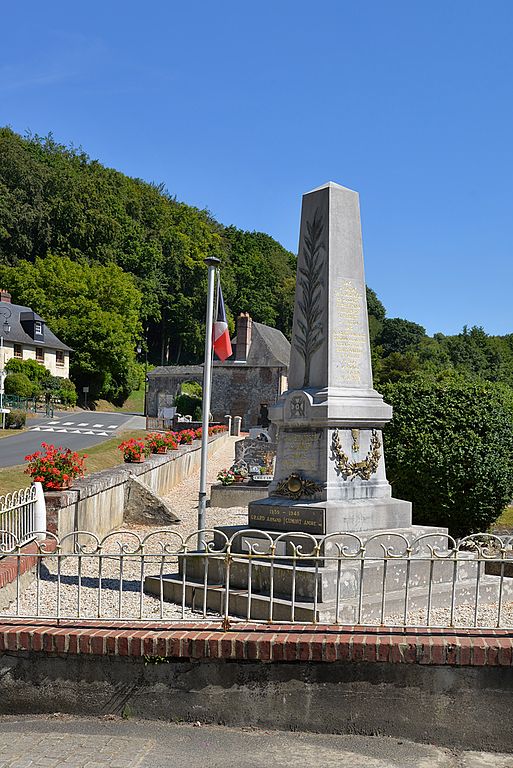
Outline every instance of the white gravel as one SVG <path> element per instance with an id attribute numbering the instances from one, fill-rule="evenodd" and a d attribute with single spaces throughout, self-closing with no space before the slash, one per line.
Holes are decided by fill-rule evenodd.
<path id="1" fill-rule="evenodd" d="M 197 511 L 199 474 L 195 473 L 171 491 L 166 499 L 181 521 L 173 526 L 154 528 L 143 526 L 134 526 L 111 542 L 101 560 L 101 606 L 98 605 L 100 557 L 93 555 L 81 558 L 81 574 L 75 555 L 63 557 L 60 564 L 60 587 L 57 572 L 57 558 L 46 557 L 41 569 L 41 579 L 35 581 L 24 590 L 20 601 L 19 616 L 31 616 L 73 618 L 77 617 L 114 619 L 118 618 L 181 619 L 202 618 L 199 614 L 177 605 L 143 593 L 141 589 L 141 576 L 154 575 L 177 572 L 177 559 L 170 554 L 164 554 L 164 545 L 171 554 L 180 548 L 182 541 L 188 541 L 187 547 L 194 550 L 197 525 Z M 220 525 L 247 524 L 247 509 L 243 507 L 225 509 L 208 507 L 207 512 L 207 528 L 213 528 Z M 209 486 L 215 482 L 219 470 L 233 463 L 235 438 L 230 440 L 210 459 L 207 478 Z M 492 627 L 497 625 L 497 603 L 480 605 L 477 626 Z M 474 626 L 474 605 L 458 605 L 454 617 L 454 626 Z M 141 557 L 129 556 L 144 537 L 153 533 L 146 550 L 156 554 L 153 562 L 146 557 L 143 574 L 141 572 Z M 431 611 L 431 625 L 450 626 L 450 608 L 438 608 Z M 504 602 L 502 609 L 501 627 L 513 627 L 513 602 Z M 409 612 L 406 623 L 410 626 L 426 625 L 426 610 Z M 386 616 L 385 624 L 403 624 L 404 616 Z M 17 606 L 13 602 L 8 609 L 0 615 L 15 615 Z M 88 552 L 88 542 L 83 540 L 84 551 Z M 120 592 L 120 566 L 123 588 Z M 214 613 L 208 618 L 219 619 Z M 123 558 L 118 557 L 123 546 Z M 109 558 L 109 553 L 117 556 Z"/>

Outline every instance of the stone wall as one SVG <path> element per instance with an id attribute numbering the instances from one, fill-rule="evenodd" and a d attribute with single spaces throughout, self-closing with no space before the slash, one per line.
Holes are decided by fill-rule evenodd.
<path id="1" fill-rule="evenodd" d="M 154 622 L 81 623 L 78 627 L 67 622 L 32 622 L 18 618 L 0 625 L 0 714 L 61 713 L 90 716 L 121 715 L 127 708 L 134 717 L 316 732 L 374 734 L 476 750 L 513 751 L 513 730 L 507 724 L 513 701 L 513 639 L 508 631 L 371 627 L 236 624 L 228 630 L 213 622 L 179 622 L 176 627 L 156 627 Z"/>
<path id="2" fill-rule="evenodd" d="M 258 424 L 261 403 L 275 404 L 286 383 L 286 372 L 284 368 L 258 366 L 232 365 L 213 365 L 211 411 L 214 421 L 223 421 L 226 415 L 241 416 L 243 430 Z M 192 380 L 202 382 L 201 368 L 197 366 L 190 366 L 190 372 L 185 372 L 183 366 L 178 373 L 171 365 L 165 372 L 149 376 L 147 399 L 148 416 L 157 416 L 160 408 L 172 406 L 181 383 Z"/>
<path id="3" fill-rule="evenodd" d="M 158 495 L 165 495 L 177 484 L 199 469 L 201 457 L 201 441 L 195 441 L 189 446 L 182 446 L 177 450 L 164 455 L 151 455 L 143 464 L 125 464 L 89 475 L 75 482 L 71 490 L 58 493 L 53 492 L 45 494 L 47 509 L 47 529 L 61 537 L 78 530 L 91 531 L 101 538 L 118 527 L 122 526 L 128 482 L 131 475 L 135 475 Z M 209 456 L 214 455 L 228 438 L 226 432 L 209 439 Z M 73 544 L 70 537 L 68 549 Z"/>

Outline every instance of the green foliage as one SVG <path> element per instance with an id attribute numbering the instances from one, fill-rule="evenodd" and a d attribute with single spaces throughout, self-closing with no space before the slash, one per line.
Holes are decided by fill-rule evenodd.
<path id="1" fill-rule="evenodd" d="M 37 386 L 23 373 L 11 373 L 6 376 L 5 381 L 5 393 L 8 395 L 14 395 L 23 398 L 30 398 L 34 396 L 35 392 L 37 392 Z"/>
<path id="2" fill-rule="evenodd" d="M 145 299 L 138 307 L 135 327 L 129 312 L 121 314 L 124 328 L 141 337 L 141 323 L 146 327 L 150 362 L 161 364 L 200 361 L 203 353 L 207 270 L 203 260 L 208 256 L 219 256 L 223 265 L 223 288 L 231 330 L 234 316 L 248 309 L 256 321 L 272 324 L 288 333 L 291 327 L 295 276 L 295 257 L 266 234 L 222 227 L 210 214 L 176 201 L 160 186 L 133 179 L 93 161 L 84 152 L 58 144 L 51 136 L 22 138 L 6 127 L 0 130 L 0 263 L 11 266 L 37 263 L 37 259 L 69 259 L 81 269 L 114 269 L 114 265 L 131 275 Z M 113 348 L 113 362 L 106 361 L 111 336 L 119 331 L 113 318 L 98 318 L 103 331 L 97 336 L 93 329 L 78 330 L 81 315 L 65 337 L 62 329 L 71 319 L 72 311 L 62 319 L 54 307 L 54 294 L 41 285 L 29 292 L 26 285 L 22 293 L 30 294 L 30 305 L 42 314 L 52 330 L 74 347 L 72 376 L 80 387 L 85 382 L 105 397 L 119 399 L 128 386 L 120 372 L 121 366 L 129 367 L 128 377 L 134 378 L 133 355 L 122 341 L 122 350 Z M 82 304 L 92 300 L 87 286 L 83 298 L 74 287 L 71 300 L 92 320 L 93 316 Z M 102 302 L 98 312 L 110 312 L 110 303 Z M 91 353 L 91 343 L 99 342 L 99 354 Z M 96 271 L 96 285 L 101 292 L 101 274 Z M 2 275 L 3 284 L 11 288 Z"/>
<path id="3" fill-rule="evenodd" d="M 193 381 L 189 381 L 181 384 L 181 394 L 187 394 L 195 397 L 201 400 L 202 396 L 202 386 L 199 382 Z"/>
<path id="4" fill-rule="evenodd" d="M 394 419 L 383 431 L 388 476 L 393 485 L 394 495 L 413 501 L 414 523 L 449 527 L 451 533 L 458 536 L 485 530 L 496 520 L 513 496 L 513 393 L 508 387 L 476 381 L 472 382 L 456 374 L 437 381 L 420 379 L 385 385 L 382 389 L 385 398 L 394 408 Z"/>
<path id="5" fill-rule="evenodd" d="M 174 404 L 177 408 L 177 412 L 182 415 L 189 415 L 194 417 L 198 406 L 201 411 L 201 399 L 197 397 L 185 394 L 181 394 L 177 396 L 176 395 Z"/>
<path id="6" fill-rule="evenodd" d="M 36 384 L 43 383 L 50 375 L 50 371 L 45 366 L 33 359 L 22 360 L 15 358 L 11 358 L 6 364 L 5 368 L 7 372 L 11 374 L 16 373 L 24 373 L 30 381 Z"/>
<path id="7" fill-rule="evenodd" d="M 427 336 L 424 328 L 416 323 L 400 318 L 385 318 L 382 323 L 381 333 L 379 334 L 378 343 L 382 346 L 384 355 L 387 355 L 395 352 L 402 353 L 409 351 L 416 347 Z"/>
<path id="8" fill-rule="evenodd" d="M 24 427 L 26 422 L 26 412 L 22 410 L 16 409 L 11 411 L 5 415 L 5 428 L 20 429 Z"/>
<path id="9" fill-rule="evenodd" d="M 64 405 L 74 406 L 77 402 L 77 393 L 75 385 L 69 379 L 53 376 L 49 376 L 47 380 L 44 383 L 44 393 L 47 401 L 58 401 Z"/>
<path id="10" fill-rule="evenodd" d="M 54 333 L 75 350 L 71 357 L 70 373 L 79 387 L 89 385 L 91 399 L 101 396 L 114 402 L 124 400 L 132 389 L 136 369 L 135 356 L 136 339 L 141 335 L 140 315 L 142 298 L 132 278 L 115 265 L 86 264 L 66 257 L 50 254 L 43 258 L 36 258 L 35 262 L 20 261 L 16 267 L 0 266 L 0 284 L 9 285 L 14 302 L 30 306 L 43 316 Z"/>

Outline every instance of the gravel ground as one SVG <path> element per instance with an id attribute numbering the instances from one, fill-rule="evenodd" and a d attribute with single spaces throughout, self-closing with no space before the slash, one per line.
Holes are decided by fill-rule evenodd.
<path id="1" fill-rule="evenodd" d="M 59 587 L 56 558 L 46 558 L 41 568 L 41 577 L 24 590 L 20 602 L 19 616 L 41 615 L 46 618 L 59 615 L 63 618 L 75 618 L 79 614 L 85 618 L 153 618 L 178 619 L 198 618 L 198 614 L 150 595 L 144 594 L 141 589 L 142 576 L 177 572 L 177 558 L 172 556 L 185 541 L 189 549 L 194 549 L 197 517 L 198 472 L 174 488 L 166 500 L 180 519 L 180 523 L 156 529 L 145 526 L 131 526 L 129 531 L 113 538 L 101 560 L 96 556 L 82 557 L 80 574 L 76 556 L 61 558 Z M 247 523 L 247 508 L 207 508 L 207 527 Z M 233 460 L 235 439 L 231 439 L 210 459 L 207 478 L 209 486 L 214 482 L 220 469 L 229 466 Z M 497 625 L 497 602 L 480 606 L 477 626 L 492 627 Z M 472 626 L 474 622 L 474 606 L 469 604 L 458 605 L 454 617 L 454 626 Z M 450 622 L 450 608 L 438 608 L 431 611 L 431 625 L 448 626 Z M 146 550 L 155 554 L 153 559 L 146 557 L 142 572 L 140 557 L 129 556 L 139 546 L 139 542 L 151 533 Z M 513 627 L 513 602 L 503 600 L 501 627 Z M 420 610 L 409 612 L 406 624 L 413 626 L 426 624 L 426 611 Z M 384 621 L 388 624 L 403 624 L 404 616 L 389 616 Z M 3 615 L 13 615 L 16 607 L 14 602 Z M 86 553 L 92 542 L 84 539 L 81 543 Z M 98 585 L 101 576 L 101 606 Z M 211 613 L 213 619 L 220 618 Z"/>

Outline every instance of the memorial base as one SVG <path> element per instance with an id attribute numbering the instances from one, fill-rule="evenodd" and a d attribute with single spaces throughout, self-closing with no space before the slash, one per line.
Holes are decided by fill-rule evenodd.
<path id="1" fill-rule="evenodd" d="M 294 621 L 359 624 L 408 622 L 406 614 L 426 611 L 428 602 L 433 610 L 450 608 L 453 603 L 475 605 L 476 601 L 489 603 L 499 600 L 500 578 L 482 575 L 477 579 L 479 563 L 470 551 L 466 560 L 459 557 L 456 579 L 453 560 L 444 558 L 432 563 L 429 554 L 429 545 L 443 549 L 447 544 L 446 529 L 415 526 L 393 531 L 370 531 L 358 537 L 365 548 L 365 560 L 358 557 L 359 542 L 354 533 L 333 537 L 347 547 L 345 556 L 341 558 L 335 541 L 326 544 L 317 560 L 308 556 L 316 548 L 316 540 L 302 534 L 256 531 L 246 527 L 228 526 L 216 529 L 215 546 L 207 558 L 197 554 L 179 557 L 179 573 L 146 577 L 144 591 L 180 605 L 183 601 L 194 610 L 223 614 L 228 596 L 230 616 L 254 620 Z M 417 559 L 400 557 L 407 545 L 422 536 L 426 537 L 415 545 Z M 227 556 L 222 550 L 227 540 L 231 540 L 229 564 L 229 584 L 227 588 Z M 508 584 L 504 598 L 510 600 L 513 589 Z M 273 559 L 265 556 L 272 545 L 274 553 Z M 384 550 L 391 554 L 384 559 Z"/>
<path id="2" fill-rule="evenodd" d="M 406 501 L 389 497 L 374 499 L 353 500 L 349 502 L 331 501 L 317 502 L 293 501 L 289 499 L 277 497 L 269 497 L 250 502 L 248 506 L 249 527 L 277 531 L 301 531 L 315 535 L 321 535 L 341 531 L 359 532 L 384 529 L 408 528 L 411 524 L 411 503 Z"/>

